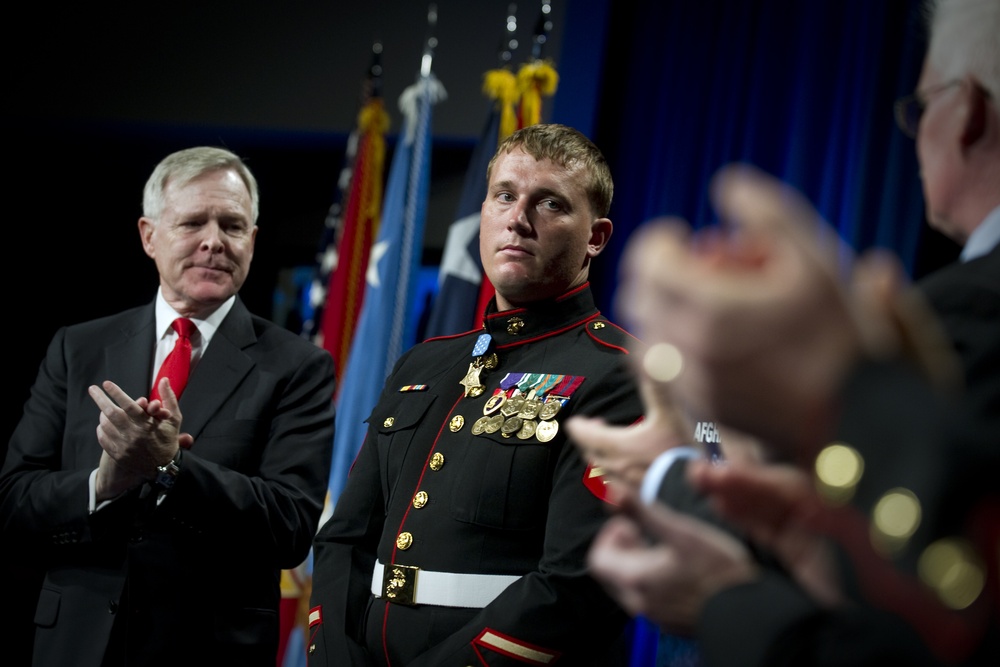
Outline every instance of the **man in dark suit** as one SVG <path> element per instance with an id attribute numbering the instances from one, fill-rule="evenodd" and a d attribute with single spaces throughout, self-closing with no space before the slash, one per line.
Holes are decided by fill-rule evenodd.
<path id="1" fill-rule="evenodd" d="M 293 333 L 248 312 L 237 295 L 250 267 L 257 230 L 258 197 L 255 178 L 237 156 L 223 149 L 200 147 L 172 153 L 157 166 L 146 185 L 139 231 L 144 250 L 155 262 L 161 281 L 153 303 L 59 330 L 51 343 L 10 444 L 0 479 L 0 518 L 4 547 L 46 571 L 35 613 L 33 664 L 114 665 L 220 664 L 274 666 L 278 649 L 279 573 L 304 561 L 317 526 L 327 486 L 333 428 L 333 365 L 328 354 Z M 179 336 L 172 325 L 180 317 L 192 324 L 189 380 L 175 387 L 167 376 L 153 381 Z"/>

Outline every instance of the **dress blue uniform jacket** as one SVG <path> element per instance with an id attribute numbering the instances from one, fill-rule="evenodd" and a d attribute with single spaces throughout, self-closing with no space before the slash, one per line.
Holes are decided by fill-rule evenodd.
<path id="1" fill-rule="evenodd" d="M 599 471 L 589 468 L 561 428 L 550 441 L 539 421 L 542 437 L 481 431 L 491 398 L 510 378 L 544 376 L 564 384 L 545 395 L 562 394 L 566 401 L 550 422 L 560 424 L 572 414 L 600 416 L 612 423 L 631 424 L 641 417 L 641 404 L 626 355 L 634 339 L 600 315 L 586 284 L 554 300 L 504 312 L 488 309 L 483 329 L 426 341 L 401 356 L 368 420 L 368 433 L 330 520 L 322 526 L 315 542 L 309 665 L 378 665 L 409 666 L 562 664 L 567 665 L 611 665 L 609 654 L 628 618 L 586 572 L 585 557 L 593 536 L 609 515 Z M 420 604 L 409 606 L 387 601 L 370 590 L 375 559 L 385 564 L 400 564 L 438 572 L 512 575 L 519 578 L 484 608 L 476 609 Z M 482 369 L 482 395 L 468 395 L 462 382 L 475 358 L 473 348 L 483 332 L 493 338 L 484 359 L 496 353 L 496 367 Z"/>

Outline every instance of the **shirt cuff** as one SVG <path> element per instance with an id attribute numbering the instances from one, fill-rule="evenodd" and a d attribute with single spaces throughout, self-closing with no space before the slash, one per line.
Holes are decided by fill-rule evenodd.
<path id="1" fill-rule="evenodd" d="M 665 476 L 672 465 L 679 459 L 693 459 L 701 457 L 701 453 L 697 448 L 689 446 L 682 446 L 669 449 L 658 456 L 652 463 L 644 476 L 640 490 L 640 497 L 644 503 L 650 504 L 657 499 L 659 489 Z"/>

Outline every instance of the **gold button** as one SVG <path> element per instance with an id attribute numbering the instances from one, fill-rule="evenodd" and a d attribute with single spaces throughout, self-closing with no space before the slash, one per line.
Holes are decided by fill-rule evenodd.
<path id="1" fill-rule="evenodd" d="M 432 457 L 430 463 L 430 468 L 434 471 L 438 471 L 443 467 L 444 463 L 444 456 L 440 452 L 436 452 Z"/>
<path id="2" fill-rule="evenodd" d="M 407 532 L 403 532 L 398 535 L 396 541 L 396 546 L 401 550 L 407 550 L 412 545 L 413 541 L 413 537 L 411 533 Z"/>
<path id="3" fill-rule="evenodd" d="M 316 648 L 316 644 L 310 644 L 309 648 L 308 649 L 308 653 L 311 655 L 315 652 Z"/>
<path id="4" fill-rule="evenodd" d="M 412 503 L 414 508 L 420 509 L 425 506 L 428 500 L 428 494 L 424 491 L 419 491 L 414 497 Z"/>
<path id="5" fill-rule="evenodd" d="M 463 415 L 455 415 L 451 420 L 449 424 L 449 429 L 453 432 L 458 432 L 463 426 L 465 422 Z"/>
<path id="6" fill-rule="evenodd" d="M 386 428 L 393 426 L 394 422 L 394 417 L 389 416 L 385 419 L 382 425 Z"/>

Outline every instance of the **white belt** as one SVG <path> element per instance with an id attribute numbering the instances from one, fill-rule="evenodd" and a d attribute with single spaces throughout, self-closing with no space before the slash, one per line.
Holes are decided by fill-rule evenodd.
<path id="1" fill-rule="evenodd" d="M 373 595 L 403 604 L 422 604 L 470 608 L 484 608 L 521 576 L 439 572 L 420 569 L 415 567 L 394 565 L 385 566 L 377 560 L 372 577 L 371 590 Z"/>

